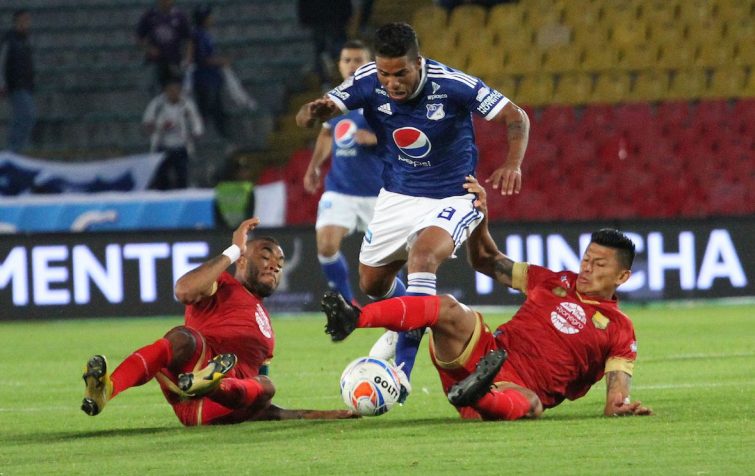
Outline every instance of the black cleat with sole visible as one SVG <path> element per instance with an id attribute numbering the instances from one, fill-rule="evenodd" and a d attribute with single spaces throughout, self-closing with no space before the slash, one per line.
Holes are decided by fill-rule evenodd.
<path id="1" fill-rule="evenodd" d="M 475 371 L 467 377 L 453 385 L 448 393 L 448 401 L 457 407 L 462 407 L 469 406 L 475 403 L 488 392 L 496 375 L 503 365 L 507 358 L 506 350 L 500 349 L 489 352 L 481 358 L 476 367 Z"/>
<path id="2" fill-rule="evenodd" d="M 334 291 L 328 291 L 324 295 L 321 301 L 321 308 L 327 317 L 327 322 L 325 328 L 325 332 L 331 336 L 332 341 L 337 342 L 343 340 L 356 329 L 358 318 L 361 312 L 360 310 L 349 303 L 338 293 Z"/>
<path id="3" fill-rule="evenodd" d="M 94 355 L 87 362 L 84 373 L 82 377 L 85 384 L 85 395 L 81 407 L 82 411 L 91 416 L 96 416 L 103 410 L 113 391 L 109 373 L 107 367 L 107 359 L 102 355 Z"/>
<path id="4" fill-rule="evenodd" d="M 237 362 L 237 355 L 230 353 L 216 355 L 207 366 L 195 373 L 183 373 L 178 376 L 178 387 L 189 396 L 202 396 L 212 392 L 219 386 L 220 382 L 235 366 Z"/>

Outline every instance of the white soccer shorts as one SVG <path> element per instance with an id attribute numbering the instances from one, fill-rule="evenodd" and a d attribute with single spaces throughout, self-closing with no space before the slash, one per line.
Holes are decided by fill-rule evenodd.
<path id="1" fill-rule="evenodd" d="M 364 232 L 372 219 L 376 203 L 377 197 L 367 197 L 348 195 L 331 191 L 325 191 L 321 197 L 318 206 L 318 211 L 316 223 L 316 229 L 331 225 L 339 226 L 348 229 L 348 234 L 352 233 L 356 230 Z"/>
<path id="2" fill-rule="evenodd" d="M 437 199 L 409 196 L 381 190 L 377 200 L 374 217 L 363 239 L 359 258 L 361 263 L 374 267 L 383 266 L 395 261 L 408 259 L 409 249 L 421 230 L 430 226 L 437 226 L 447 231 L 453 240 L 455 247 L 451 257 L 455 257 L 456 251 L 483 219 L 483 214 L 472 205 L 475 199 L 474 194 Z"/>

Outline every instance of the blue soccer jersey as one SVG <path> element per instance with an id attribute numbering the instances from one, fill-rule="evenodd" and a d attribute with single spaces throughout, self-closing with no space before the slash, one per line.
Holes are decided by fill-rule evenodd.
<path id="1" fill-rule="evenodd" d="M 474 175 L 478 156 L 470 111 L 491 120 L 509 101 L 503 94 L 487 86 L 479 79 L 432 60 L 422 58 L 419 87 L 406 102 L 396 102 L 391 99 L 378 80 L 376 64 L 372 62 L 361 66 L 353 76 L 327 94 L 343 111 L 363 108 L 365 119 L 378 138 L 379 145 L 384 148 L 387 161 L 384 187 L 389 191 L 406 195 L 433 198 L 442 198 L 466 194 L 463 186 L 466 175 Z"/>
<path id="2" fill-rule="evenodd" d="M 368 147 L 360 145 L 356 142 L 356 131 L 363 128 L 371 132 L 360 108 L 325 122 L 323 126 L 332 132 L 332 157 L 331 168 L 325 180 L 325 190 L 349 195 L 362 196 L 377 196 L 383 185 L 383 174 L 385 163 L 378 154 L 379 147 L 373 146 Z"/>

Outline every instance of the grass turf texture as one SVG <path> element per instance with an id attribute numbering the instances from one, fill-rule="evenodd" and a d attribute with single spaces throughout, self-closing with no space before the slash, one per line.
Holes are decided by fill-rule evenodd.
<path id="1" fill-rule="evenodd" d="M 79 410 L 83 392 L 81 370 L 90 354 L 105 353 L 112 369 L 133 350 L 154 340 L 182 320 L 176 318 L 0 323 L 0 475 L 81 474 L 428 474 L 753 474 L 755 362 L 755 341 L 752 336 L 754 306 L 699 305 L 690 307 L 627 307 L 636 325 L 640 357 L 635 370 L 633 397 L 651 406 L 658 415 L 646 418 L 601 418 L 605 387 L 600 381 L 585 398 L 548 410 L 540 421 L 472 422 L 460 421 L 441 393 L 438 378 L 428 359 L 425 338 L 413 376 L 414 391 L 405 407 L 397 407 L 381 417 L 337 422 L 297 421 L 248 423 L 233 426 L 182 428 L 154 382 L 126 391 L 110 402 L 101 415 L 91 418 Z M 332 344 L 322 331 L 324 317 L 309 315 L 273 320 L 278 344 L 270 375 L 279 389 L 274 401 L 287 408 L 343 408 L 338 389 L 339 374 L 350 360 L 367 352 L 380 330 L 359 330 L 342 344 Z M 494 326 L 506 319 L 507 314 L 487 314 L 486 321 Z"/>

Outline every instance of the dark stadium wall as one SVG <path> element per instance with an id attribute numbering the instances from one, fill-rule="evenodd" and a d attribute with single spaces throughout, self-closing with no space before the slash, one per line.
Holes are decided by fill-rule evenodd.
<path id="1" fill-rule="evenodd" d="M 173 282 L 185 272 L 228 246 L 231 233 L 226 230 L 114 233 L 7 235 L 0 236 L 0 320 L 169 315 L 182 314 L 183 310 L 173 297 Z M 638 251 L 632 279 L 623 286 L 622 299 L 638 302 L 655 300 L 755 296 L 755 251 L 752 245 L 755 223 L 751 218 L 702 220 L 622 222 L 621 228 L 632 235 Z M 578 223 L 494 225 L 492 231 L 499 247 L 513 258 L 558 269 L 577 269 L 581 252 L 587 245 L 591 231 L 604 226 L 618 226 L 610 222 L 582 222 Z M 308 227 L 263 230 L 259 233 L 276 235 L 287 254 L 287 264 L 279 291 L 266 301 L 272 312 L 317 311 L 319 298 L 326 288 L 317 260 L 313 228 Z M 513 305 L 522 302 L 522 295 L 507 290 L 471 270 L 461 249 L 458 258 L 445 263 L 439 274 L 439 292 L 452 294 L 465 302 L 475 305 Z M 346 240 L 343 250 L 355 272 L 361 237 L 353 236 Z M 353 271 L 353 286 L 357 290 L 356 275 Z"/>

